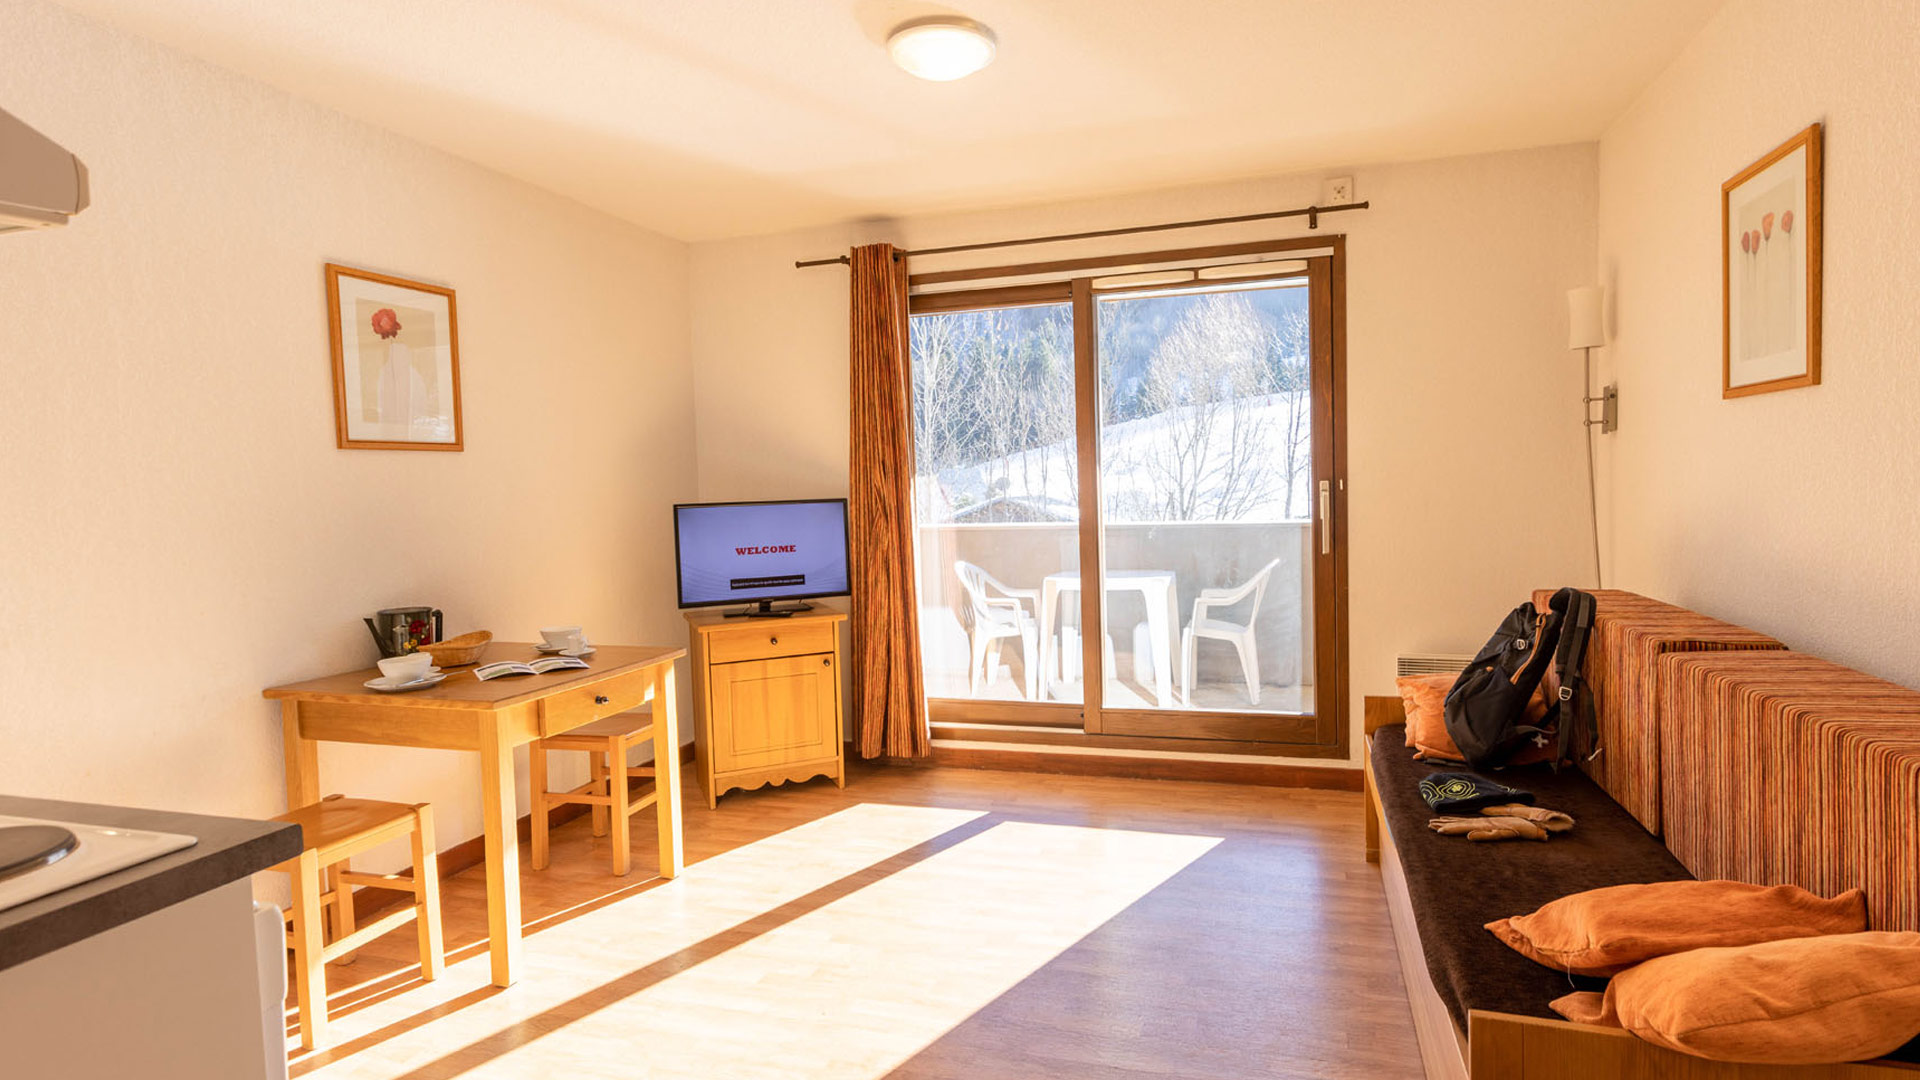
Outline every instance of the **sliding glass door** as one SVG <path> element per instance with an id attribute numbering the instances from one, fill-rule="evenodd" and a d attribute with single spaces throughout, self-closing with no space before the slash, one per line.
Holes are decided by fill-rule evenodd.
<path id="1" fill-rule="evenodd" d="M 1144 737 L 1337 747 L 1341 658 L 1338 430 L 1334 255 L 1315 253 L 1301 259 L 1229 262 L 916 296 L 911 335 L 918 471 L 915 499 L 924 663 L 935 719 L 1078 729 L 1116 743 Z"/>
<path id="2" fill-rule="evenodd" d="M 1115 658 L 1104 670 L 1102 732 L 1255 739 L 1304 734 L 1286 718 L 1314 717 L 1320 680 L 1316 637 L 1317 485 L 1326 470 L 1316 468 L 1316 403 L 1311 275 L 1303 264 L 1296 274 L 1238 282 L 1211 281 L 1099 293 L 1095 302 L 1100 386 L 1101 546 L 1106 586 L 1102 647 Z"/>
<path id="3" fill-rule="evenodd" d="M 1077 689 L 1042 676 L 1049 664 L 1057 673 L 1059 658 L 1044 656 L 1038 618 L 1041 582 L 1077 572 L 1079 526 L 1073 311 L 1067 302 L 920 313 L 911 320 L 916 468 L 914 502 L 924 664 L 929 697 L 957 700 L 1041 702 L 1078 699 Z"/>

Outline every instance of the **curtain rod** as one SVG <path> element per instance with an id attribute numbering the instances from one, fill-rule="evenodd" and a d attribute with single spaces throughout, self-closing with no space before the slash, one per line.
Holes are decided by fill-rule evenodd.
<path id="1" fill-rule="evenodd" d="M 1330 206 L 1310 206 L 1279 211 L 1073 233 L 1032 237 L 896 252 L 896 258 L 926 256 L 1097 238 L 1305 216 L 1310 229 L 1318 229 L 1320 214 L 1367 209 L 1369 201 Z M 850 263 L 850 256 L 842 255 L 837 257 L 796 261 L 795 268 L 801 268 Z"/>

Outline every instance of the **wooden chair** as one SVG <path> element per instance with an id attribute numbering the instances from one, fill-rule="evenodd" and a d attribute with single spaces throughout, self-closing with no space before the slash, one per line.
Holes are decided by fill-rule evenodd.
<path id="1" fill-rule="evenodd" d="M 583 804 L 591 807 L 593 836 L 611 835 L 613 873 L 619 877 L 629 873 L 631 866 L 631 814 L 657 803 L 658 787 L 635 799 L 630 793 L 627 779 L 655 777 L 653 765 L 627 767 L 629 749 L 654 740 L 655 729 L 650 711 L 634 710 L 605 718 L 532 743 L 529 754 L 532 806 L 532 868 L 545 869 L 549 863 L 549 808 L 564 804 Z M 547 790 L 547 752 L 558 750 L 584 751 L 588 754 L 590 779 L 581 786 L 557 792 Z M 679 747 L 661 747 L 654 745 L 656 761 L 662 753 L 679 753 Z"/>
<path id="2" fill-rule="evenodd" d="M 327 1027 L 326 965 L 410 920 L 417 923 L 422 977 L 436 980 L 444 969 L 444 950 L 439 901 L 439 880 L 430 807 L 332 796 L 277 817 L 301 827 L 304 849 L 300 855 L 273 868 L 293 877 L 288 943 L 294 954 L 295 984 L 303 1049 L 314 1050 L 325 1044 Z M 411 876 L 353 872 L 349 862 L 354 855 L 408 835 L 412 846 Z M 413 902 L 356 929 L 351 886 L 356 884 L 412 894 Z M 333 941 L 323 942 L 322 917 L 329 905 L 333 915 Z"/>

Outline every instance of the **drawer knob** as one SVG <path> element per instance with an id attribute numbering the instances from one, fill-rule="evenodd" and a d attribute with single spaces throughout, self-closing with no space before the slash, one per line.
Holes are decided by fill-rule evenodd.
<path id="1" fill-rule="evenodd" d="M 778 645 L 778 640 L 777 636 L 770 636 L 770 644 L 774 645 Z"/>
<path id="2" fill-rule="evenodd" d="M 594 701 L 596 705 L 604 705 L 610 703 L 610 698 L 604 695 L 596 695 Z"/>

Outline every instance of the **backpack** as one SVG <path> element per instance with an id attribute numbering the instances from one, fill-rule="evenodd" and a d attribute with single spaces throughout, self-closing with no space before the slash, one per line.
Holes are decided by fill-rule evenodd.
<path id="1" fill-rule="evenodd" d="M 1594 620 L 1595 600 L 1589 593 L 1566 587 L 1555 592 L 1545 613 L 1526 602 L 1511 611 L 1449 690 L 1444 705 L 1445 728 L 1469 767 L 1498 768 L 1529 742 L 1544 746 L 1549 736 L 1557 736 L 1554 765 L 1570 759 L 1584 687 L 1582 675 L 1586 649 Z M 1527 707 L 1551 662 L 1559 675 L 1558 702 L 1551 707 L 1554 724 L 1539 726 L 1527 723 Z M 1584 712 L 1590 730 L 1592 725 L 1591 707 Z M 1597 738 L 1589 729 L 1587 742 Z"/>

